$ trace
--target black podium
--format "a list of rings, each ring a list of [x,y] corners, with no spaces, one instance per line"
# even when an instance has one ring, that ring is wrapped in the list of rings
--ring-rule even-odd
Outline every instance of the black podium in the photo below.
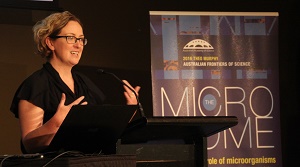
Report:
[[[142,167],[146,166],[149,167],[156,166],[154,167],[165,166],[196,166],[198,167],[207,166],[207,137],[239,124],[236,116],[206,116],[204,117],[160,117],[148,118],[146,125],[125,133],[117,145],[117,154],[136,154],[137,158],[137,167]]]
[[[61,154],[49,156],[45,154],[37,154],[37,156],[27,155],[13,155],[0,157],[2,166],[39,166],[51,162],[51,166],[117,166],[156,167],[189,167],[196,166],[198,167],[207,166],[207,137],[239,124],[236,116],[216,116],[194,117],[163,117],[147,118],[146,123],[144,119],[139,119],[133,124],[127,124],[136,109],[136,106],[79,106],[73,108],[66,118],[64,122],[49,147],[50,151],[63,150],[65,154],[69,151],[76,150],[83,154],[75,154],[63,156]],[[102,154],[98,155],[90,154],[96,150],[98,152],[100,148],[106,156]]]

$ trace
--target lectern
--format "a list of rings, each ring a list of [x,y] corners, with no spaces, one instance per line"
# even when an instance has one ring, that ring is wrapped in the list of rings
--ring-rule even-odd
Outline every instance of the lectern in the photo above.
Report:
[[[117,141],[123,133],[134,114],[137,109],[137,105],[76,105],[72,107],[46,151],[63,151],[76,150],[82,152],[86,154],[96,154],[94,153],[103,154],[115,154],[115,146]]]
[[[148,166],[146,167],[174,166],[172,164],[177,167],[182,166],[194,166],[198,167],[207,166],[207,137],[239,124],[236,116],[204,116],[202,117],[160,117],[148,118],[147,125],[125,133],[119,142],[117,149],[117,153],[124,154],[136,154],[137,158],[137,166],[141,167]],[[181,155],[184,151],[186,155]]]

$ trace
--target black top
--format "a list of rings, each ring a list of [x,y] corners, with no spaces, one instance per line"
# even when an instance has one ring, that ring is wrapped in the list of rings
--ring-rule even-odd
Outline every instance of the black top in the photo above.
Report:
[[[72,92],[67,85],[63,82],[58,73],[52,66],[49,62],[46,62],[41,69],[35,72],[26,79],[23,82],[19,87],[16,92],[11,105],[10,110],[14,113],[16,118],[18,118],[18,104],[20,100],[27,100],[33,104],[43,109],[45,113],[44,114],[44,123],[50,119],[55,113],[59,104],[61,99],[62,93],[65,93],[66,97],[65,105],[68,105],[81,96],[85,95],[85,99],[82,101],[87,101],[88,104],[95,105],[95,104],[99,105],[103,104],[105,97],[103,93],[88,77],[81,73],[77,71],[72,70],[74,82],[75,93]]]
[[[45,113],[43,123],[47,122],[51,118],[52,118],[56,111],[62,95],[62,93],[65,93],[66,97],[65,105],[68,105],[81,96],[85,96],[84,101],[88,102],[88,105],[99,105],[103,104],[105,97],[102,91],[87,77],[81,73],[77,71],[72,70],[72,73],[74,81],[74,85],[75,93],[73,93],[69,87],[63,82],[58,73],[52,66],[48,61],[42,68],[34,73],[24,80],[17,90],[13,99],[12,103],[10,107],[10,111],[14,113],[16,118],[19,118],[18,105],[20,100],[27,100],[33,104],[43,109]],[[27,153],[23,145],[20,141],[22,153]]]
[[[81,96],[85,95],[85,99],[82,101],[86,101],[91,105],[99,105],[103,104],[105,97],[102,91],[87,77],[83,74],[77,71],[72,70],[72,73],[74,81],[74,85],[75,93],[72,92],[67,85],[63,82],[58,73],[52,66],[48,61],[47,63],[43,64],[42,68],[34,73],[24,80],[17,90],[14,96],[10,109],[15,115],[16,118],[19,118],[18,111],[18,104],[20,100],[27,100],[33,104],[43,109],[44,111],[44,116],[43,123],[47,122],[51,118],[52,118],[56,111],[61,99],[62,93],[65,93],[66,97],[65,105],[68,105]],[[21,149],[23,153],[27,153],[21,141]]]

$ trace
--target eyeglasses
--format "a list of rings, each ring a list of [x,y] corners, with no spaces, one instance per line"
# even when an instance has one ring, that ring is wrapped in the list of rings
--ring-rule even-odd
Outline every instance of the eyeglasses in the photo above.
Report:
[[[67,43],[70,44],[75,44],[78,40],[79,42],[79,44],[84,45],[88,44],[87,43],[87,39],[85,38],[77,38],[74,36],[50,36],[50,38],[55,38],[53,39],[62,38],[66,38]]]

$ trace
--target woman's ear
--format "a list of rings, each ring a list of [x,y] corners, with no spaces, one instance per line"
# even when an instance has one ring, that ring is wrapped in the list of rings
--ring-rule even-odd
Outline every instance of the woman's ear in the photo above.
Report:
[[[54,47],[52,39],[49,37],[48,36],[45,40],[46,45],[47,45],[50,50],[54,50]]]

